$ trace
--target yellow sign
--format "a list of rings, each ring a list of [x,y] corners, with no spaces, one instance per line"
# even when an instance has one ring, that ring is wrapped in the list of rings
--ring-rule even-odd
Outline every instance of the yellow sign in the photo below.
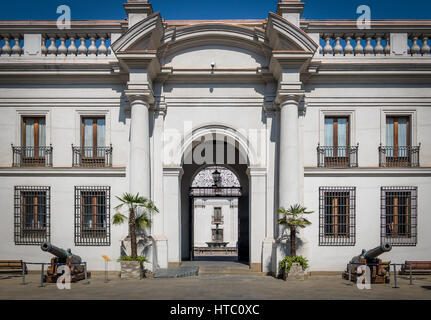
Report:
[[[102,257],[104,260],[109,262],[110,261],[112,260],[107,256],[106,255],[102,255]]]

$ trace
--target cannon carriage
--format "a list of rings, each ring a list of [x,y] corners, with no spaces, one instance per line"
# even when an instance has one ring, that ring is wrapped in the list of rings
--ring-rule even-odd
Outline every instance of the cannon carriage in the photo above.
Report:
[[[377,257],[384,253],[392,250],[392,245],[385,243],[372,249],[367,251],[368,250],[363,249],[361,254],[352,258],[348,264],[345,272],[343,272],[342,277],[348,281],[350,276],[350,281],[357,282],[357,278],[363,274],[363,272],[358,270],[361,265],[365,265],[370,268],[371,274],[371,284],[390,283],[389,270],[391,261],[383,261]]]
[[[47,273],[44,277],[44,282],[52,283],[56,283],[58,278],[64,273],[64,268],[60,267],[63,265],[67,266],[70,271],[71,281],[74,282],[79,281],[85,279],[85,268],[82,262],[81,257],[73,254],[70,249],[65,250],[57,247],[48,242],[44,242],[41,246],[41,249],[46,252],[48,252],[55,256],[51,260],[51,264],[48,268],[46,273]],[[91,274],[87,272],[87,278],[89,278]]]

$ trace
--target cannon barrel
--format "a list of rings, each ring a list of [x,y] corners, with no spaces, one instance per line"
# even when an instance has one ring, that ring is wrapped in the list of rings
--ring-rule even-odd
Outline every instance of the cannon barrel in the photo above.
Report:
[[[71,253],[70,249],[66,250],[57,247],[48,242],[44,242],[41,246],[41,250],[48,252],[57,257],[61,260],[59,261],[65,262],[68,258],[70,262],[75,263],[81,263],[82,261],[80,256],[75,255]]]
[[[66,260],[69,256],[68,252],[65,250],[52,245],[52,244],[48,242],[44,242],[41,246],[41,249],[46,252],[48,252],[62,260]]]
[[[391,251],[392,247],[389,243],[384,243],[384,244],[365,252],[363,256],[363,258],[369,260],[377,258],[377,257],[385,252]]]

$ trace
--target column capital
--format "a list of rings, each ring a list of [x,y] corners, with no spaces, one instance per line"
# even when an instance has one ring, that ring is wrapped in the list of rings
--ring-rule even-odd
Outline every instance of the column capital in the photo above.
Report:
[[[277,93],[277,99],[276,99],[279,104],[281,108],[289,103],[290,104],[294,104],[299,106],[300,101],[301,101],[305,94],[305,90],[279,90]]]
[[[172,167],[164,167],[163,170],[163,175],[166,176],[172,176],[176,177],[181,178],[184,173],[184,171],[182,167],[170,166]]]
[[[266,176],[267,174],[267,168],[255,167],[249,167],[246,172],[249,177],[256,176]]]
[[[155,97],[154,110],[154,112],[158,115],[165,116],[167,112],[167,105],[164,96],[157,96],[159,97]]]
[[[154,96],[152,91],[149,87],[148,89],[129,89],[125,90],[125,93],[128,99],[131,106],[136,103],[140,103],[139,102],[143,103],[149,107],[149,105],[154,103]]]

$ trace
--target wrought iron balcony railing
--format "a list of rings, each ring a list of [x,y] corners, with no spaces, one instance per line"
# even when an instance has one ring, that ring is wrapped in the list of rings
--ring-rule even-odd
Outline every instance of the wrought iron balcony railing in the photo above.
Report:
[[[384,146],[380,145],[379,150],[379,167],[419,167],[420,165],[419,159],[420,149],[420,143],[419,146],[401,146],[403,147]]]
[[[192,197],[240,197],[242,194],[241,187],[193,187],[191,188],[190,189],[189,196]]]
[[[212,216],[212,224],[223,224],[223,216],[220,217]]]
[[[72,144],[73,158],[73,167],[112,167],[112,144],[108,147],[87,147],[73,146]]]
[[[13,167],[52,167],[52,153],[53,149],[51,145],[43,147],[24,147],[16,146],[12,145],[13,161]]]
[[[320,146],[320,143],[317,148],[317,155],[318,167],[329,167],[333,168],[354,167],[358,167],[358,152],[359,144],[356,146],[334,147],[328,146]]]

